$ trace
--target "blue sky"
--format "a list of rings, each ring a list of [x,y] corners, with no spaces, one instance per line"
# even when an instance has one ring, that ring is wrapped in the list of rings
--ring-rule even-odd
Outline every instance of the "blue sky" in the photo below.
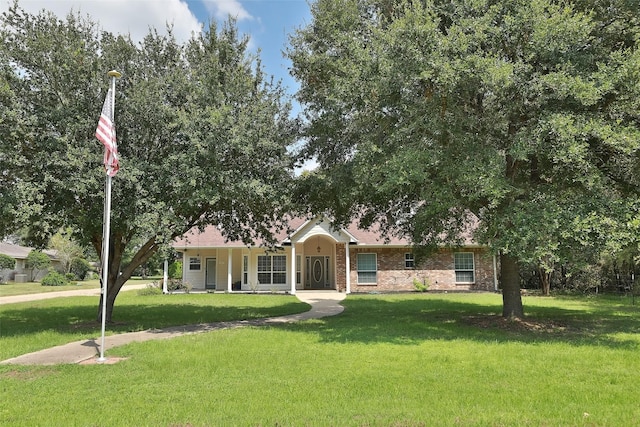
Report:
[[[294,94],[298,87],[287,71],[291,64],[281,55],[287,44],[288,35],[296,28],[310,23],[310,12],[307,0],[19,0],[22,8],[31,13],[36,13],[44,8],[62,18],[71,10],[78,11],[84,15],[90,15],[93,20],[99,22],[103,29],[115,33],[129,34],[135,40],[139,40],[146,34],[149,26],[163,31],[167,23],[173,24],[174,32],[179,39],[185,40],[202,25],[207,25],[211,18],[222,23],[228,15],[237,17],[239,30],[251,37],[250,45],[253,50],[260,49],[262,61],[266,72],[282,81],[290,94]],[[12,0],[0,0],[0,13],[7,9]]]
[[[238,3],[250,16],[244,18],[244,13],[235,14],[238,19],[238,27],[244,33],[250,35],[252,48],[259,48],[261,52],[261,58],[267,72],[282,81],[292,94],[298,86],[288,72],[291,63],[281,55],[287,44],[289,34],[297,28],[310,22],[310,12],[309,5],[306,0],[240,0],[232,3]],[[225,11],[216,11],[217,2],[198,0],[187,0],[188,7],[201,22],[205,22],[212,16],[220,21],[221,16]],[[228,11],[233,15],[233,9]]]

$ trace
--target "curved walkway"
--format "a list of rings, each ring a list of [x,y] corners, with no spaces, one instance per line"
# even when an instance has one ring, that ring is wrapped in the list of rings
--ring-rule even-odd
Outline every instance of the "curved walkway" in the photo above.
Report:
[[[188,334],[248,326],[257,326],[295,322],[336,315],[345,309],[339,304],[347,295],[333,291],[298,291],[296,295],[298,299],[311,305],[311,309],[307,312],[284,316],[243,321],[221,322],[203,324],[180,326],[105,336],[105,353],[111,348],[134,342],[140,342],[157,339],[166,339]],[[111,358],[106,354],[106,361],[97,363],[97,356],[100,352],[100,345],[101,337],[94,339],[79,341],[27,354],[2,361],[0,364],[38,365],[72,364],[115,363],[121,359]]]

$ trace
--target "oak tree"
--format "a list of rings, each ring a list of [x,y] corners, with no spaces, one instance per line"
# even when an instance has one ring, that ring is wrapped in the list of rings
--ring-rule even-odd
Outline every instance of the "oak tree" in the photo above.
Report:
[[[301,154],[317,160],[318,169],[301,179],[299,192],[314,211],[328,210],[340,223],[359,216],[362,227],[378,222],[386,232],[411,236],[415,245],[457,244],[472,224],[476,241],[490,245],[500,255],[503,316],[523,316],[517,262],[548,261],[600,253],[629,218],[637,218],[640,183],[640,11],[634,1],[474,0],[470,1],[412,0],[319,0],[312,5],[312,21],[294,33],[287,53],[293,63],[292,74],[302,85],[297,95],[306,113],[305,143]]]
[[[218,225],[226,237],[250,242],[257,238],[270,239],[273,227],[278,227],[289,198],[293,163],[287,148],[295,139],[295,124],[290,117],[290,105],[280,84],[265,74],[258,57],[249,51],[248,38],[239,34],[232,18],[219,28],[215,23],[185,43],[178,42],[170,32],[161,34],[153,28],[139,44],[127,37],[100,30],[93,20],[71,12],[64,20],[44,11],[36,15],[27,14],[16,3],[0,18],[0,95],[3,124],[0,128],[0,184],[11,198],[10,220],[30,226],[31,238],[44,240],[63,225],[71,228],[78,243],[91,244],[101,256],[105,172],[102,166],[102,145],[93,135],[109,83],[105,72],[114,69],[123,74],[117,83],[115,118],[121,169],[113,179],[106,320],[111,321],[115,298],[134,270],[177,236],[196,226]],[[136,246],[130,262],[125,267],[121,261],[127,247]]]

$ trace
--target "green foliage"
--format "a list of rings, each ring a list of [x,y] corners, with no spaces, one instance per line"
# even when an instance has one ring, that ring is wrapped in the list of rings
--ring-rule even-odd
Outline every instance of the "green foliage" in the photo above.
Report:
[[[161,295],[162,293],[162,289],[158,285],[154,283],[154,284],[147,285],[147,287],[138,290],[137,293],[140,296],[144,296]]]
[[[51,238],[48,246],[52,249],[56,251],[56,258],[60,261],[63,271],[67,272],[71,271],[73,260],[83,255],[83,250],[81,246],[72,239],[72,230],[67,228],[59,231],[54,235]]]
[[[31,250],[27,256],[25,266],[30,269],[41,270],[48,268],[51,264],[51,258],[46,254],[40,251],[36,250]]]
[[[80,13],[70,13],[63,21],[45,11],[33,16],[14,4],[0,19],[0,65],[3,124],[0,128],[1,198],[9,198],[7,218],[30,227],[30,235],[44,241],[63,224],[73,229],[73,237],[80,245],[91,245],[101,256],[104,175],[102,145],[93,135],[109,82],[105,72],[114,68],[123,74],[117,82],[115,116],[120,143],[120,173],[113,179],[109,291],[114,296],[138,266],[146,264],[156,252],[193,227],[217,224],[229,238],[252,242],[258,239],[270,240],[273,227],[278,228],[288,208],[294,162],[287,148],[296,140],[296,122],[290,118],[290,105],[282,86],[264,74],[259,58],[250,51],[248,38],[239,34],[233,19],[218,28],[215,20],[201,33],[183,44],[152,29],[141,43],[97,29],[98,25]],[[5,204],[0,203],[0,221],[4,221]]]
[[[189,282],[185,282],[181,279],[169,279],[167,285],[167,292],[181,292],[188,293],[192,290],[192,286]],[[161,283],[157,286],[162,287]]]
[[[430,285],[431,284],[429,279],[425,277],[422,281],[417,278],[413,278],[413,285],[416,291],[421,292],[425,292],[429,289]]]
[[[176,261],[174,262],[169,264],[168,271],[168,277],[172,279],[181,279],[183,274],[183,265],[181,261]]]
[[[83,258],[72,258],[70,265],[70,272],[74,275],[77,280],[83,280],[86,278],[87,274],[91,269],[91,266],[89,262]]]
[[[36,250],[31,250],[27,256],[25,263],[25,267],[31,270],[32,280],[37,276],[39,272],[45,270],[50,267],[51,263],[51,258],[46,254],[40,251]]]
[[[16,263],[15,259],[5,254],[0,254],[0,270],[3,269],[14,269]]]
[[[640,20],[636,2],[613,1],[609,7],[578,1],[560,3],[549,0],[516,1],[430,2],[359,0],[319,0],[312,5],[312,21],[294,33],[288,53],[293,63],[292,73],[301,84],[298,94],[307,115],[303,155],[317,160],[319,169],[302,177],[296,195],[314,212],[328,212],[343,224],[356,216],[365,228],[377,222],[386,233],[410,236],[416,245],[461,244],[474,224],[474,239],[508,255],[501,266],[519,261],[539,264],[547,271],[564,262],[594,262],[606,248],[615,251],[640,238],[628,229],[640,215],[640,98]],[[506,302],[519,298],[517,275],[502,274]]]
[[[56,271],[50,271],[42,278],[41,283],[42,286],[66,286],[69,282],[68,278],[63,274]]]
[[[531,309],[526,323],[498,318],[502,296],[492,294],[415,294],[347,297],[344,314],[326,319],[264,328],[235,328],[128,345],[107,350],[107,356],[128,358],[109,372],[109,381],[126,395],[111,405],[96,405],[90,390],[97,378],[104,378],[99,369],[71,366],[0,366],[4,397],[0,423],[31,425],[83,425],[89,418],[107,425],[171,425],[209,425],[214,417],[221,425],[358,426],[409,426],[578,425],[627,426],[637,424],[640,411],[635,400],[640,362],[638,356],[640,314],[627,298],[528,298]],[[217,295],[183,295],[138,297],[135,293],[125,292],[119,304],[122,321],[109,327],[115,331],[136,331],[175,325],[255,318],[293,312],[302,305],[291,296]],[[42,301],[36,309],[28,304],[1,307],[6,330],[21,330],[20,334],[1,335],[0,360],[38,349],[99,335],[101,324],[76,321],[94,308],[84,297]],[[311,383],[318,395],[340,397],[367,396],[352,404],[336,404],[291,390],[307,390]],[[331,376],[318,375],[318,359],[335,361]],[[188,406],[184,402],[198,400],[205,389],[219,397]],[[129,397],[136,393],[141,396],[181,396],[173,399],[139,399]],[[65,406],[50,397],[65,389]],[[241,400],[247,410],[233,410]],[[27,410],[37,401],[40,411]],[[225,368],[217,367],[218,360],[225,360]],[[216,373],[216,382],[211,381],[212,368]],[[262,304],[279,305],[265,309]]]

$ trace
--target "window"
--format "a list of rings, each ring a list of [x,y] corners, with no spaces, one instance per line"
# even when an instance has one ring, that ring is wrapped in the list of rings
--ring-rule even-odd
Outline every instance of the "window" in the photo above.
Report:
[[[189,260],[189,270],[201,270],[201,261],[200,257],[190,257]]]
[[[244,255],[243,258],[243,284],[248,284],[248,258],[250,258],[246,255]]]
[[[298,255],[296,257],[296,284],[301,284],[301,257],[302,256]]]
[[[258,280],[260,284],[286,284],[286,256],[282,255],[276,255],[272,256],[268,255],[258,256]]]
[[[474,264],[474,254],[471,252],[463,252],[461,253],[454,253],[454,264],[456,280],[456,283],[475,283]]]
[[[357,264],[358,284],[376,284],[377,280],[377,258],[375,253],[371,254],[357,254]]]
[[[415,265],[414,261],[414,257],[413,253],[405,253],[405,269],[413,269]]]

